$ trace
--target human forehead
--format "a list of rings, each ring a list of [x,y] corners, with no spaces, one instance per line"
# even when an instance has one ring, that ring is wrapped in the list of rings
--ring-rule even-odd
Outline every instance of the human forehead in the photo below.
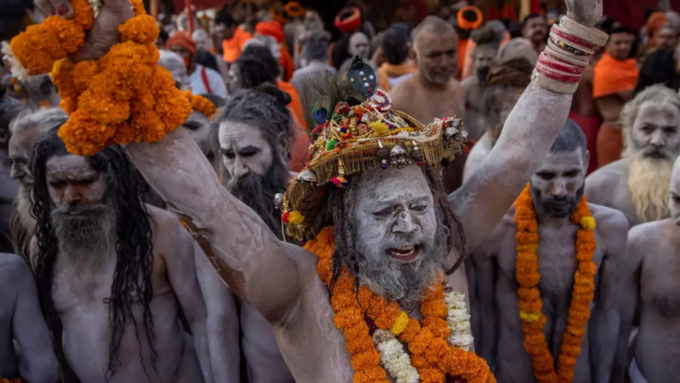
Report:
[[[97,173],[91,166],[85,157],[76,156],[72,154],[60,155],[50,157],[46,163],[46,174],[49,179],[72,179],[83,176],[94,175]]]
[[[236,147],[236,149],[249,146],[261,147],[268,144],[263,135],[261,129],[253,124],[242,122],[236,122],[227,120],[220,123],[219,130],[219,136],[220,146],[224,149]]]
[[[633,35],[628,33],[616,33],[611,35],[610,36],[610,40],[608,40],[612,43],[615,43],[625,41],[629,41],[633,39]]]
[[[18,151],[29,151],[37,140],[39,135],[38,125],[34,125],[16,132],[12,133],[9,143],[9,152],[11,156]]]
[[[432,203],[433,197],[428,182],[421,168],[413,165],[402,168],[372,169],[358,175],[356,183],[355,199],[359,207],[385,203],[401,202],[415,200],[424,200]]]
[[[576,150],[571,151],[549,152],[546,156],[536,172],[547,171],[555,172],[579,169],[583,168],[583,157],[581,148],[577,148]]]
[[[418,49],[424,52],[445,52],[453,49],[457,49],[457,38],[454,30],[449,30],[441,34],[437,34],[434,30],[426,29],[420,32],[417,36],[417,45]]]
[[[639,108],[635,123],[636,126],[647,124],[658,126],[676,126],[680,125],[680,109],[672,104],[667,102],[661,103],[649,100],[642,103]]]
[[[483,45],[478,47],[477,47],[474,53],[476,57],[494,57],[496,53],[496,49],[493,46],[489,45]]]
[[[531,28],[539,25],[543,25],[547,23],[546,22],[542,17],[536,17],[529,19],[527,22],[527,27]]]
[[[354,45],[364,44],[368,44],[368,38],[364,34],[358,33],[352,36],[350,40],[351,40],[350,43]]]

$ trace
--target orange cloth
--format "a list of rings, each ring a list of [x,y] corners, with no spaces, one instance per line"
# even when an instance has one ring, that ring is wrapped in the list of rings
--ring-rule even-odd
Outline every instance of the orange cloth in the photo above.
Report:
[[[245,31],[239,26],[234,33],[233,37],[228,40],[223,40],[222,44],[223,50],[223,58],[225,62],[230,63],[236,61],[239,57],[244,44],[253,37],[251,34]]]
[[[597,163],[599,168],[620,159],[623,148],[623,136],[621,128],[605,123],[600,128],[597,137]]]
[[[646,24],[646,31],[649,38],[649,47],[656,47],[655,33],[662,25],[666,24],[668,20],[664,12],[654,12],[649,18]]]
[[[270,36],[275,38],[278,43],[283,42],[284,38],[284,32],[282,27],[280,23],[276,21],[264,21],[257,23],[255,29],[257,34],[265,36]]]
[[[289,81],[292,77],[295,70],[294,60],[293,59],[285,45],[285,44],[281,43],[279,44],[280,56],[279,63],[283,70],[282,76],[285,81]]]
[[[620,92],[634,89],[637,83],[639,75],[636,59],[617,60],[607,53],[604,53],[601,58],[594,67],[593,88],[593,97],[596,98],[614,94]]]
[[[458,38],[458,65],[456,77],[459,79],[461,79],[465,63],[467,47],[469,42],[472,40],[468,39],[464,39]]]
[[[171,47],[176,46],[181,46],[185,48],[193,54],[195,53],[196,49],[196,45],[191,37],[188,32],[183,31],[179,31],[170,36],[166,43],[166,49],[170,50]]]
[[[277,86],[283,91],[289,94],[291,98],[291,102],[289,105],[299,120],[302,125],[307,128],[304,117],[304,111],[297,91],[294,86],[287,82],[281,81],[277,81]]]
[[[413,72],[415,68],[411,63],[406,62],[402,64],[398,65],[393,65],[386,62],[378,69],[378,87],[383,90],[389,92],[392,88],[388,79],[402,76]]]

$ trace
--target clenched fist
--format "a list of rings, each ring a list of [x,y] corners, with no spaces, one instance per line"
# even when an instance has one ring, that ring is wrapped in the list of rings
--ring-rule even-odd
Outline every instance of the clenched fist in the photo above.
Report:
[[[603,0],[566,0],[567,8],[568,8],[567,15],[569,18],[587,27],[594,27],[603,14]]]
[[[96,18],[93,27],[87,32],[85,43],[78,51],[69,57],[73,61],[80,61],[97,59],[106,54],[112,46],[120,42],[120,35],[118,31],[118,26],[122,24],[128,19],[134,16],[133,7],[129,0],[102,0],[103,4]],[[35,0],[36,6],[47,16],[54,15],[58,15],[65,18],[69,18],[73,17],[73,8],[69,0]]]

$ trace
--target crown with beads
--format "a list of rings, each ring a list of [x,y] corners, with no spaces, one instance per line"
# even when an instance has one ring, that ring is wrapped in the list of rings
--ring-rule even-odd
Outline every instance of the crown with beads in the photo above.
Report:
[[[462,121],[454,117],[439,119],[426,126],[407,114],[393,109],[388,93],[378,88],[374,94],[360,105],[352,106],[345,102],[339,102],[331,112],[322,107],[315,107],[315,115],[329,114],[330,118],[311,132],[315,140],[310,146],[310,161],[305,168],[292,179],[286,192],[277,196],[276,204],[281,209],[285,237],[303,243],[315,237],[314,229],[317,219],[322,216],[327,203],[328,188],[346,188],[349,184],[348,176],[374,168],[403,167],[410,165],[433,167],[445,167],[462,151],[467,135],[462,129]]]

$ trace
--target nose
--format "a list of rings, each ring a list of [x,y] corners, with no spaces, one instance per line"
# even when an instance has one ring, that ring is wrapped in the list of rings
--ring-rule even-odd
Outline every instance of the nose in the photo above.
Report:
[[[413,222],[411,215],[408,211],[403,211],[398,214],[396,223],[393,228],[393,233],[407,234],[411,234],[416,232],[420,229],[418,225]]]
[[[661,129],[656,129],[653,133],[650,140],[650,145],[657,147],[665,147],[666,145],[666,138],[663,133]]]
[[[565,181],[561,179],[557,179],[553,184],[553,193],[552,193],[554,197],[562,198],[566,196],[567,194],[567,190]]]
[[[233,176],[236,177],[242,177],[248,174],[249,173],[249,169],[248,168],[238,156],[236,156],[234,163],[234,172]]]
[[[80,202],[82,198],[81,194],[80,193],[75,186],[69,185],[67,185],[64,190],[63,199],[63,201],[69,204],[76,204]]]

